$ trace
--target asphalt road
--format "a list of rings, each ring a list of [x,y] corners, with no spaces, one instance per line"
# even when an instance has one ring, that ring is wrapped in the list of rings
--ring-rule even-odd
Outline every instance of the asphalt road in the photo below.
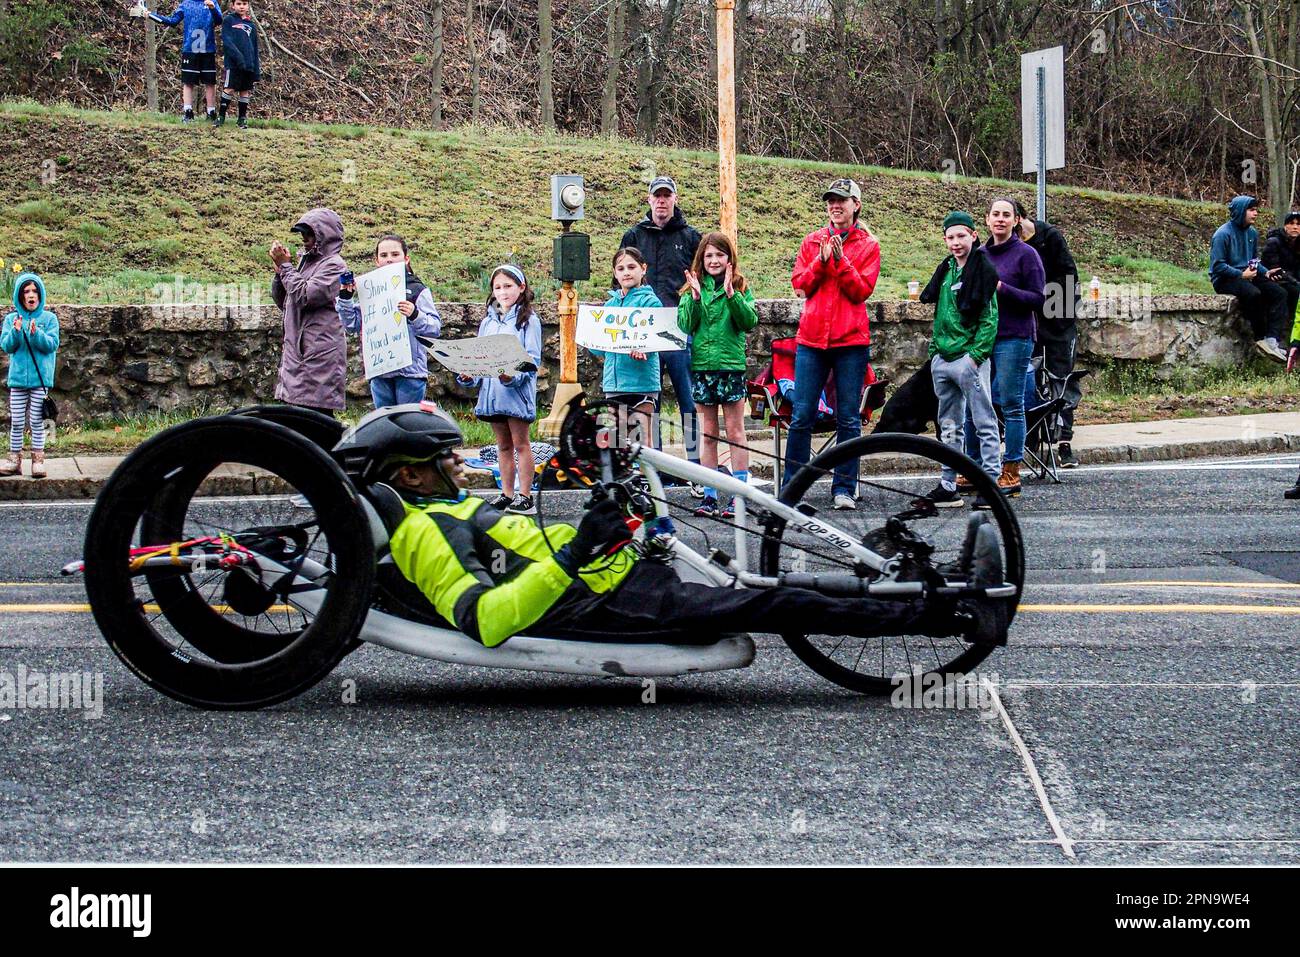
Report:
[[[0,505],[6,540],[0,556],[0,673],[71,671],[103,674],[103,717],[72,710],[0,709],[0,859],[14,861],[171,861],[873,863],[1105,865],[1119,863],[1295,863],[1300,857],[1297,625],[1300,620],[1300,504],[1281,500],[1299,459],[1287,456],[1149,466],[1080,468],[1054,489],[1030,486],[1016,505],[1026,537],[1030,582],[1008,646],[985,661],[986,708],[902,709],[841,690],[806,668],[774,637],[760,635],[757,662],[747,670],[659,680],[649,704],[640,680],[581,678],[447,666],[365,646],[309,693],[265,712],[229,714],[200,712],[158,695],[133,677],[109,651],[86,612],[80,582],[58,579],[57,568],[77,556],[88,506],[82,503]]]

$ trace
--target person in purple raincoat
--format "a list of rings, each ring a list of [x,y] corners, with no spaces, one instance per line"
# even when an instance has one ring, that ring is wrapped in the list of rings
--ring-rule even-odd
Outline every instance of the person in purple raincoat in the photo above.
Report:
[[[335,310],[341,275],[348,269],[340,253],[344,234],[340,216],[329,208],[315,208],[305,213],[291,229],[302,236],[302,250],[296,267],[289,250],[277,240],[268,250],[276,268],[271,287],[272,298],[284,314],[284,335],[275,398],[284,402],[312,409],[331,416],[345,407],[346,363],[346,337]]]

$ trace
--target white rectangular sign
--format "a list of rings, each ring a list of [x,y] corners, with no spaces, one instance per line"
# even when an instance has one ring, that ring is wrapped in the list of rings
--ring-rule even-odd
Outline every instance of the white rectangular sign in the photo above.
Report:
[[[413,359],[406,318],[397,308],[397,304],[405,299],[405,264],[396,261],[356,278],[356,294],[362,322],[361,342],[365,377],[369,379],[399,370],[411,364]]]
[[[618,353],[675,351],[685,349],[688,337],[677,325],[677,307],[615,307],[582,304],[579,308],[576,333],[576,342],[586,348]]]
[[[436,340],[429,348],[429,355],[455,374],[471,378],[490,377],[537,371],[536,365],[516,336],[505,333],[496,335],[456,340]]]
[[[1058,47],[1026,53],[1021,56],[1022,157],[1023,172],[1028,173],[1037,171],[1038,108],[1037,68],[1044,67],[1046,169],[1059,169],[1065,167],[1065,151],[1064,136],[1065,124],[1063,47]]]

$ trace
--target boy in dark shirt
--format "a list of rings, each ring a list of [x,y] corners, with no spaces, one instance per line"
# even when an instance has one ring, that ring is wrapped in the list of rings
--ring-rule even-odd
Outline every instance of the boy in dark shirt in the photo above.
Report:
[[[234,96],[238,96],[238,128],[247,129],[247,111],[254,85],[260,78],[260,67],[256,28],[250,16],[250,0],[232,0],[230,5],[232,12],[227,14],[222,25],[223,50],[225,70],[218,125],[224,125],[227,112]]]

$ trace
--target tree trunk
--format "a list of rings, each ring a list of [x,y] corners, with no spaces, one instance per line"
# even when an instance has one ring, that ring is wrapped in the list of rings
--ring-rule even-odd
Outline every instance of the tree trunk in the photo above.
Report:
[[[607,20],[607,69],[601,98],[601,120],[600,131],[602,136],[613,137],[618,133],[617,93],[619,75],[623,59],[625,15],[625,4],[620,0],[611,0]]]
[[[643,141],[648,141],[646,131],[651,127],[652,121],[651,113],[652,105],[650,101],[653,78],[652,63],[654,41],[644,17],[641,0],[632,0],[628,30],[629,48],[636,50],[636,72],[635,91],[636,113],[636,130]]]
[[[1252,4],[1243,4],[1245,27],[1252,54],[1252,61],[1259,85],[1265,149],[1269,170],[1269,200],[1277,215],[1290,208],[1290,164],[1285,141],[1278,125],[1277,85],[1270,67],[1265,61],[1255,20],[1255,11]]]
[[[648,112],[646,126],[641,130],[644,143],[653,144],[657,127],[659,111],[658,105],[668,59],[667,55],[674,30],[683,5],[682,0],[668,0],[664,8],[663,16],[650,59],[650,81],[647,100]],[[716,76],[716,29],[714,29],[714,42],[712,46],[715,54],[712,75]]]
[[[443,103],[444,99],[443,84],[444,58],[444,7],[443,0],[430,0],[427,6],[422,8],[424,31],[429,38],[431,49],[430,74],[431,100],[430,122],[433,129],[441,129],[443,124]]]
[[[477,0],[467,0],[466,11],[466,29],[468,56],[470,63],[470,113],[471,125],[479,122],[481,106],[481,57],[478,52],[476,38],[476,12]]]
[[[743,107],[744,99],[743,90],[752,64],[753,52],[748,31],[750,23],[750,0],[738,0],[735,11],[736,52],[735,81],[737,105],[736,146],[738,154],[744,152],[748,147],[748,141],[745,135],[744,111]]]
[[[554,59],[552,13],[552,0],[538,0],[540,78],[539,83],[540,115],[543,130],[555,130],[554,101],[552,85]]]
[[[157,112],[159,108],[157,73],[157,52],[158,48],[156,26],[153,20],[146,18],[145,23],[145,62],[144,66],[147,109],[151,112]],[[147,7],[152,10],[153,2],[147,2]]]

